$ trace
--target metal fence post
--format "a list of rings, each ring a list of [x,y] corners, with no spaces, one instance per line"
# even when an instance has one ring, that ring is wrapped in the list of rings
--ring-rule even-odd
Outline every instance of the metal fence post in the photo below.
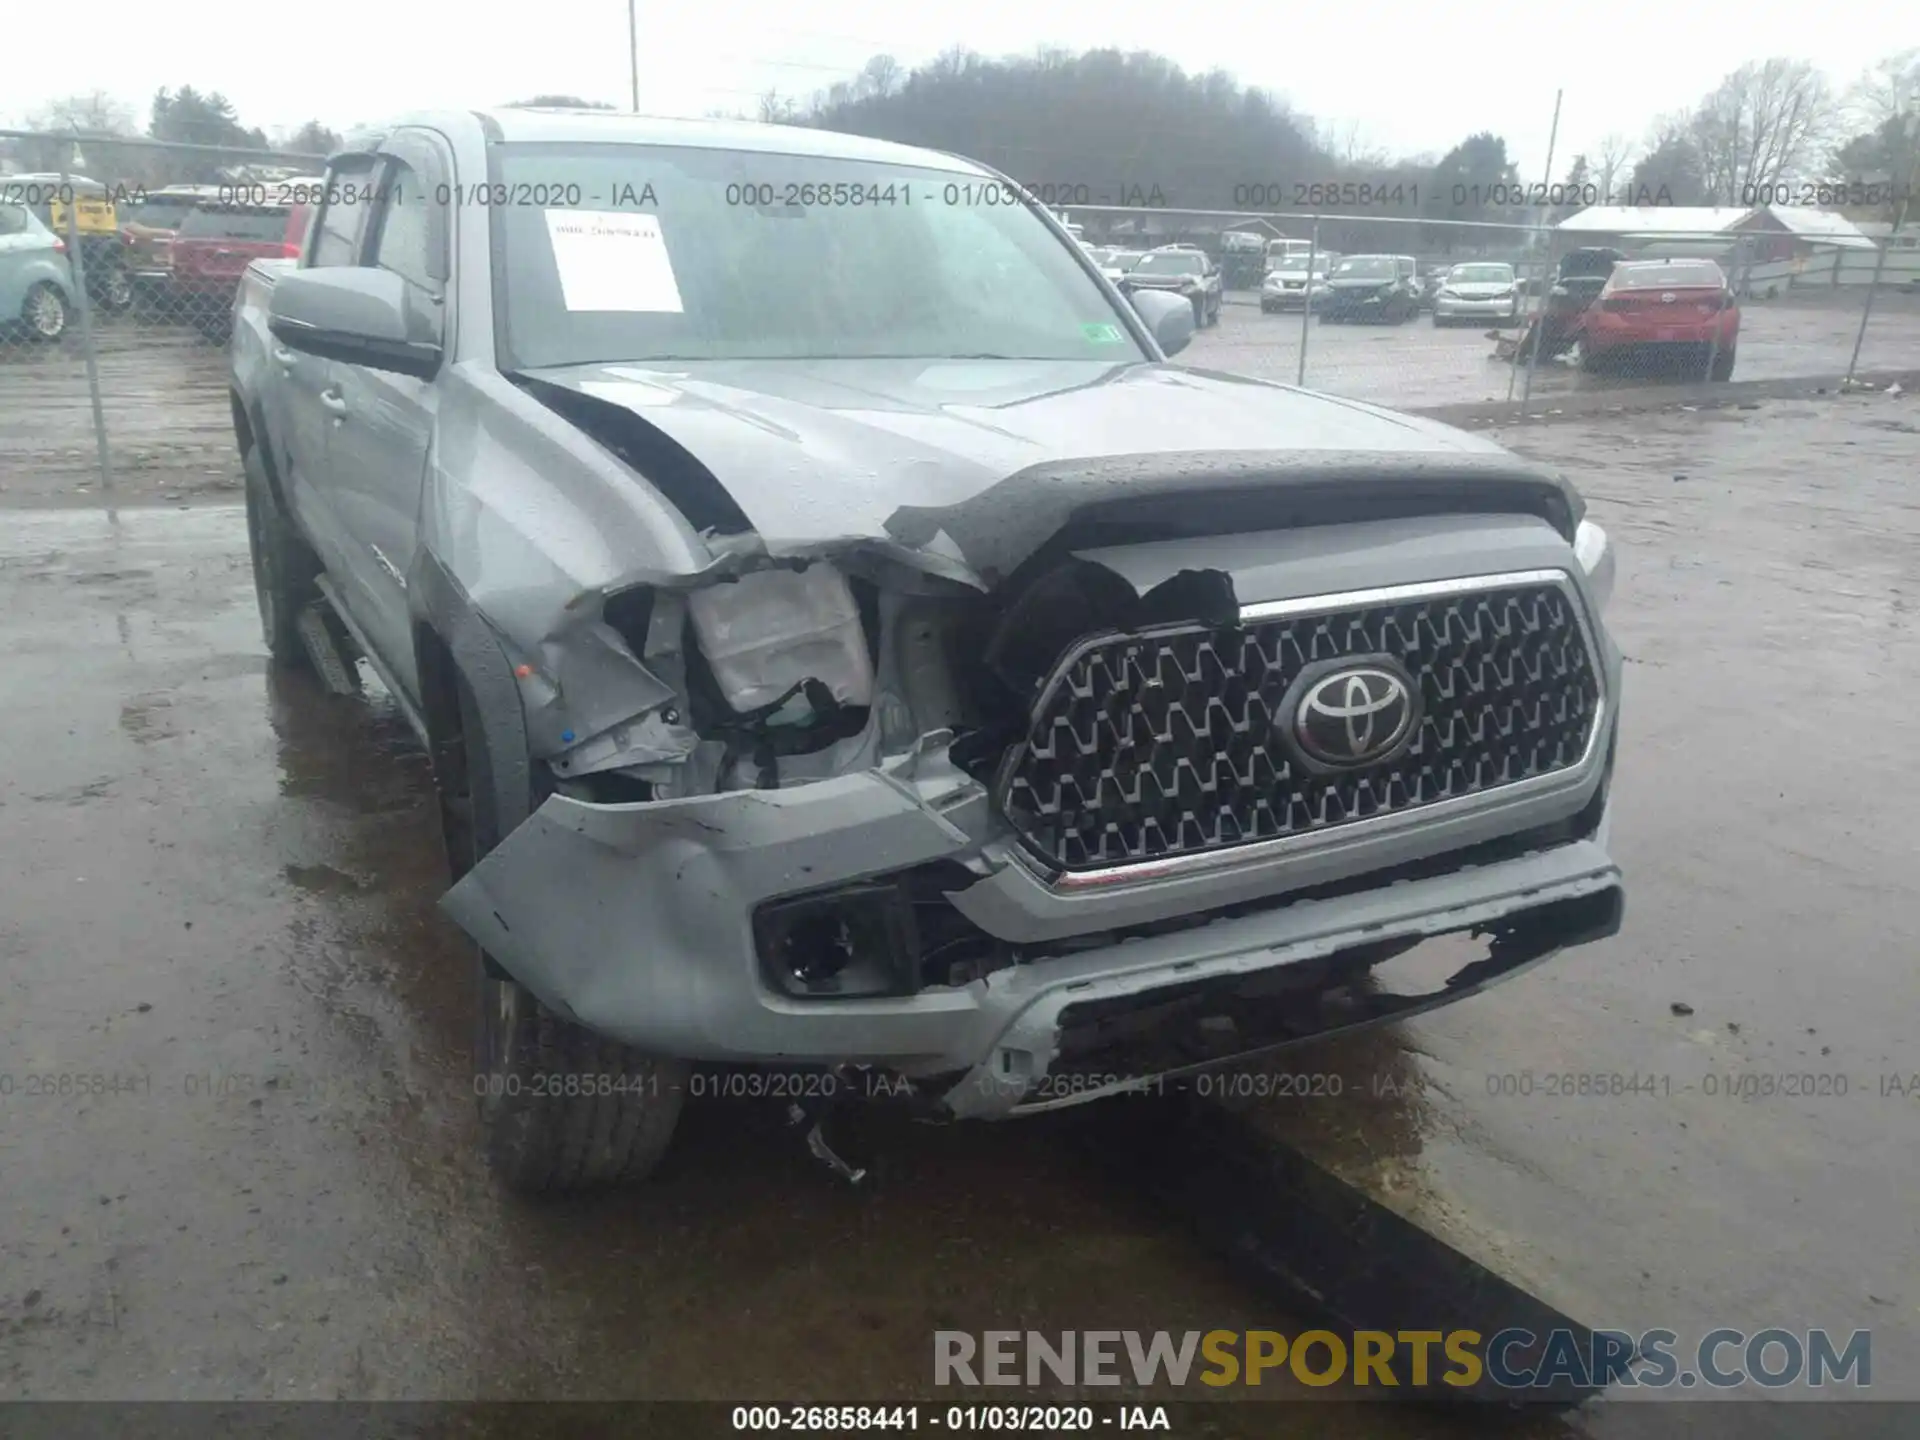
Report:
[[[1896,212],[1893,228],[1878,247],[1873,274],[1843,385],[1850,386],[1853,382],[1865,336],[1885,267],[1886,258],[1905,221],[1908,212],[1910,196],[1904,196]]]
[[[1315,215],[1310,235],[1310,247],[1304,284],[1302,321],[1296,385],[1304,388],[1307,367],[1308,339],[1313,304],[1312,293],[1314,269],[1317,253],[1319,218]]]
[[[80,324],[81,338],[89,389],[99,468],[103,493],[110,494],[113,488],[108,445],[91,318],[91,309],[84,258],[77,228],[78,193],[72,185],[70,152],[62,149],[59,192],[65,196],[67,244]]]
[[[1540,303],[1533,330],[1532,341],[1527,358],[1525,377],[1519,410],[1523,416],[1530,399],[1537,365],[1546,327],[1546,319],[1550,304],[1555,264],[1553,255],[1554,249],[1551,231],[1545,231],[1545,269],[1542,276]]]

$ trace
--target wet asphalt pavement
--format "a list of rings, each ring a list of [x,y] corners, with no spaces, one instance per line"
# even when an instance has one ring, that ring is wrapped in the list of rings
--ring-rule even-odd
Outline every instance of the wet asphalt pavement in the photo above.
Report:
[[[875,1118],[857,1136],[883,1181],[870,1195],[840,1190],[767,1112],[737,1101],[696,1104],[661,1179],[626,1196],[540,1210],[502,1197],[475,1155],[466,956],[434,909],[443,870],[423,756],[394,712],[266,672],[237,507],[0,510],[0,645],[11,679],[0,761],[0,949],[9,982],[0,1045],[0,1395],[41,1398],[685,1398],[862,1402],[930,1393],[932,1330],[1302,1328],[1074,1151],[1071,1120],[943,1129]],[[1920,774],[1908,750],[1920,680],[1920,405],[1875,397],[1534,427],[1513,443],[1568,470],[1624,550],[1611,623],[1629,659],[1613,841],[1631,887],[1624,933],[1401,1029],[1296,1052],[1281,1069],[1342,1076],[1339,1096],[1256,1105],[1259,1122],[1573,1316],[1624,1329],[1872,1328],[1875,1395],[1920,1399],[1920,1046],[1914,1042]],[[1327,1415],[1322,1434],[1482,1434],[1478,1421],[1370,1406]],[[1548,1095],[1558,1074],[1644,1077],[1634,1093]],[[1602,1435],[1637,1433],[1626,1400],[1578,1422]],[[1814,1076],[1812,1097],[1780,1095],[1784,1076]]]

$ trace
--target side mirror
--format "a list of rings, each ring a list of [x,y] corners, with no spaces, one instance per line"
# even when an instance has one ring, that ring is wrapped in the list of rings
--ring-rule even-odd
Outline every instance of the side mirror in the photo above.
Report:
[[[1170,356],[1186,348],[1194,333],[1193,304],[1183,297],[1162,291],[1142,290],[1129,295],[1131,302],[1165,354]]]
[[[438,372],[443,357],[439,306],[421,297],[396,273],[372,268],[330,267],[286,272],[275,283],[269,308],[268,329],[275,338],[295,351],[427,380]]]

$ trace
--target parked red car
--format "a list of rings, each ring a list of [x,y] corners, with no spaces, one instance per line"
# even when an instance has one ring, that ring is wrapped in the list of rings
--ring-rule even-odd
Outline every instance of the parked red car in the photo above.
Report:
[[[160,188],[120,206],[121,234],[126,250],[125,267],[137,286],[162,292],[171,269],[170,248],[182,221],[197,205],[218,199],[217,187],[209,185],[183,185]]]
[[[230,332],[232,307],[243,273],[254,259],[299,257],[305,235],[310,207],[303,205],[202,204],[187,213],[170,246],[170,292],[175,306],[209,339],[224,345]]]
[[[1597,299],[1583,316],[1579,339],[1584,370],[1614,369],[1624,363],[1669,356],[1694,365],[1717,381],[1730,380],[1734,368],[1740,317],[1737,301],[1719,264],[1705,259],[1627,261],[1616,265]]]

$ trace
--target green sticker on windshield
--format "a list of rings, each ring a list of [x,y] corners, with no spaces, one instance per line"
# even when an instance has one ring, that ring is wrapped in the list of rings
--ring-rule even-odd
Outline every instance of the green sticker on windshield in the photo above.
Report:
[[[1098,344],[1114,344],[1123,343],[1124,337],[1118,327],[1110,323],[1087,323],[1082,325],[1083,336],[1090,342]]]

